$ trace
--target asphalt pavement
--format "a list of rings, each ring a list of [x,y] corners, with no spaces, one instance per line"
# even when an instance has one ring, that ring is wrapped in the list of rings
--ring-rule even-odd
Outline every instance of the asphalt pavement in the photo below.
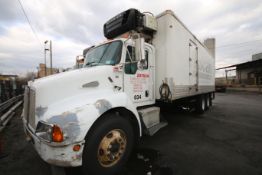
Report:
[[[228,92],[226,93],[217,93],[216,98],[213,102],[213,107],[200,116],[186,110],[170,109],[163,109],[162,113],[168,122],[168,126],[162,129],[152,137],[144,137],[140,145],[133,154],[128,164],[120,174],[137,175],[151,174],[180,175],[228,175],[236,174],[241,175],[262,175],[262,94],[239,92]],[[0,175],[29,175],[33,174],[44,175],[52,174],[52,170],[48,164],[42,161],[35,151],[30,143],[26,142],[20,117],[21,109],[20,109],[7,128],[0,134],[1,150],[3,157],[0,156]],[[73,169],[66,169],[67,174],[80,174],[79,168]]]

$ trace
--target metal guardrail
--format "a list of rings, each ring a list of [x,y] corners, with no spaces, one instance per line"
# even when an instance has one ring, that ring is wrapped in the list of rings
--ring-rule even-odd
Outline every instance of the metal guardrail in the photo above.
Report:
[[[0,132],[4,129],[7,124],[14,115],[15,114],[15,110],[23,103],[22,97],[23,99],[23,95],[19,95],[17,96],[12,98],[8,100],[7,101],[0,104]]]

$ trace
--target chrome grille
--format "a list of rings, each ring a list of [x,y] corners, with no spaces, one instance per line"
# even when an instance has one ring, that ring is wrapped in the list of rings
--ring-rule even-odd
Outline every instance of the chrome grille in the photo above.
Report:
[[[30,106],[29,104],[29,123],[34,130],[35,128],[35,91],[31,89],[30,90],[29,100],[30,98],[29,102]]]
[[[23,115],[24,119],[26,119],[27,121],[28,117],[27,119],[28,115],[28,111],[29,99],[29,89],[26,85],[24,93],[24,105],[23,103],[24,107]]]
[[[24,99],[24,117],[26,120],[28,125],[29,124],[34,130],[35,128],[35,91],[32,89],[28,87],[25,88]]]

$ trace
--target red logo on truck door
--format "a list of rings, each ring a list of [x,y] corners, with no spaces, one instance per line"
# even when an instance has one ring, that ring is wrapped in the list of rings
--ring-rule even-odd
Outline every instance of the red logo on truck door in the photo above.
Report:
[[[137,78],[148,78],[149,76],[149,74],[145,74],[139,73],[137,74]]]

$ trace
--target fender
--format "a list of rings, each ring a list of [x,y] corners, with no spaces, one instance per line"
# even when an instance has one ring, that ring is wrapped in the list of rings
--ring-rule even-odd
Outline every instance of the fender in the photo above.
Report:
[[[45,115],[38,119],[44,121],[50,124],[55,124],[59,125],[62,129],[65,135],[65,139],[60,145],[66,145],[74,143],[83,141],[88,132],[98,118],[100,118],[103,114],[112,109],[120,107],[125,108],[131,112],[136,118],[138,124],[139,130],[139,137],[142,133],[141,128],[141,124],[138,113],[135,107],[127,95],[123,92],[116,91],[112,91],[112,89],[105,89],[96,93],[91,96],[88,93],[88,96],[76,96],[72,98],[59,102],[50,106],[46,109]],[[69,109],[66,112],[65,109]]]

